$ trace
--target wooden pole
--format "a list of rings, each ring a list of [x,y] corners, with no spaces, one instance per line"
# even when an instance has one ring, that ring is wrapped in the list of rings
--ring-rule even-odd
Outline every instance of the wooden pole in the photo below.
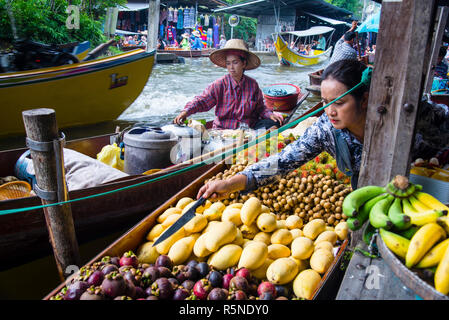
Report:
[[[405,0],[401,2],[384,1],[382,7],[375,59],[375,67],[372,77],[368,105],[367,117],[365,126],[364,143],[358,186],[375,185],[384,186],[396,175],[408,175],[410,163],[410,152],[412,145],[418,105],[422,96],[423,82],[425,71],[424,57],[428,55],[429,32],[433,23],[432,14],[434,9],[435,1]]]
[[[59,274],[62,280],[64,280],[64,274],[67,267],[73,265],[80,266],[80,257],[78,245],[76,238],[74,225],[70,204],[66,204],[44,208],[45,219]],[[60,155],[55,154],[52,147],[51,152],[32,150],[36,147],[29,144],[38,186],[40,190],[57,192],[62,189],[62,195],[59,191],[59,198],[64,197],[64,200],[68,199],[67,189],[65,185],[62,149]],[[53,141],[59,139],[55,111],[51,109],[42,108],[29,110],[22,112],[27,138],[41,146],[40,142],[50,142],[53,147]],[[60,158],[62,163],[58,164],[62,167],[62,178],[60,173],[58,185],[58,166],[56,158]],[[46,200],[42,199],[43,204],[57,203],[58,199]]]
[[[157,48],[158,33],[159,25],[160,4],[160,0],[149,0],[148,19],[148,26],[147,51],[150,51]]]

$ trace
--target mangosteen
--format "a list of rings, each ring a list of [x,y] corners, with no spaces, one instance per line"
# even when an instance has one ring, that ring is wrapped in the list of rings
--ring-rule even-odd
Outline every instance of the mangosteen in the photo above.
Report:
[[[137,286],[135,288],[135,296],[138,300],[140,298],[144,298],[148,295],[144,292],[146,291],[142,288],[143,287]]]
[[[235,290],[237,291],[233,291],[229,297],[230,300],[247,300],[247,296],[246,293],[241,290]]]
[[[158,297],[153,295],[149,295],[146,299],[147,300],[159,300],[159,298]]]
[[[207,297],[207,300],[226,300],[228,296],[228,294],[227,290],[220,288],[213,288],[210,292]]]
[[[120,272],[124,277],[125,279],[130,281],[135,285],[139,285],[142,277],[142,273],[140,270],[133,267],[126,266],[120,268]]]
[[[197,264],[195,268],[199,271],[200,277],[202,278],[206,277],[210,270],[209,265],[205,262],[201,262]]]
[[[261,296],[258,298],[261,300],[274,300],[274,296],[271,292],[265,291],[267,292],[263,292]]]
[[[280,285],[275,285],[276,294],[279,298],[279,296],[288,297],[289,293],[289,291],[287,287]]]
[[[118,296],[125,295],[127,290],[127,284],[125,280],[121,274],[117,272],[111,272],[106,275],[101,285],[101,287],[105,295],[111,298],[114,298]]]
[[[151,286],[147,287],[145,290],[145,294],[147,297],[152,295],[152,290]]]
[[[190,260],[186,265],[186,266],[197,267],[195,266],[199,263],[195,260]]]
[[[171,270],[173,266],[173,262],[172,261],[169,257],[170,256],[165,255],[161,255],[156,259],[155,266],[160,267],[165,267]]]
[[[212,288],[212,287],[210,284],[209,280],[205,279],[199,279],[195,284],[193,288],[193,292],[196,297],[202,300],[205,300],[207,297]]]
[[[184,265],[181,265],[173,267],[173,269],[172,273],[179,282],[180,283],[181,283],[186,280],[187,280],[187,277],[184,271],[185,266]]]
[[[213,287],[218,288],[216,287],[221,287],[223,283],[223,277],[221,273],[217,271],[213,270],[208,274],[207,278],[212,286]],[[213,298],[212,300],[214,300]]]
[[[82,294],[86,291],[89,286],[87,282],[83,281],[75,281],[75,282],[69,285],[66,292],[64,296],[64,300],[79,300]]]
[[[179,285],[179,281],[175,278],[168,278],[168,281],[172,284],[174,291]]]
[[[260,298],[264,293],[269,292],[274,297],[276,297],[276,289],[274,284],[268,281],[264,281],[258,286],[257,290],[257,294],[258,294]]]
[[[119,261],[120,266],[128,266],[137,267],[138,263],[138,261],[137,256],[131,251],[127,251],[129,252],[125,252]]]
[[[173,277],[173,275],[171,271],[166,267],[160,266],[159,268],[158,266],[159,276],[160,277],[168,278]]]
[[[187,266],[184,268],[184,272],[188,280],[196,281],[200,279],[201,277],[200,273],[196,267],[192,266]]]
[[[97,270],[98,271],[94,271],[89,277],[87,281],[87,282],[89,285],[90,286],[100,286],[102,282],[104,279],[104,275],[101,271]]]
[[[226,272],[228,274],[230,274],[234,276],[236,275],[236,271],[234,267],[231,267],[227,269]]]
[[[185,280],[185,281],[181,283],[181,286],[186,289],[190,291],[193,289],[195,282],[191,280]]]
[[[160,275],[159,270],[157,267],[151,266],[147,268],[146,268],[142,275],[142,281],[145,286],[148,286],[152,284]]]
[[[112,272],[119,272],[119,268],[114,264],[105,264],[101,269],[101,273],[102,271],[103,275],[106,275]]]
[[[173,296],[173,300],[184,300],[188,297],[190,296],[190,291],[182,287],[178,287],[175,292]]]
[[[241,268],[236,271],[235,276],[240,276],[246,278],[248,282],[251,281],[251,275],[249,269],[245,268]]]
[[[246,278],[245,278],[241,276],[234,276],[230,281],[229,285],[229,289],[230,291],[241,290],[245,292],[248,292],[250,288],[250,286]]]
[[[118,257],[111,257],[110,262],[112,264],[117,265],[115,266],[120,267],[120,258]]]
[[[105,256],[98,262],[101,264],[110,264],[111,262],[111,258],[113,257],[109,256]]]
[[[136,294],[136,288],[133,282],[129,280],[125,279],[126,285],[126,296],[128,296],[132,298],[135,298]]]
[[[115,300],[133,300],[131,297],[127,296],[119,296],[115,298],[113,299]]]
[[[169,299],[173,296],[174,290],[172,285],[168,279],[164,277],[158,279],[153,283],[151,287],[152,289],[152,294],[163,300]]]
[[[106,299],[102,291],[101,287],[97,286],[91,286],[81,295],[80,300],[104,300]]]
[[[229,273],[226,273],[223,277],[222,286],[223,288],[228,289],[229,289],[229,286],[230,280],[235,276]]]

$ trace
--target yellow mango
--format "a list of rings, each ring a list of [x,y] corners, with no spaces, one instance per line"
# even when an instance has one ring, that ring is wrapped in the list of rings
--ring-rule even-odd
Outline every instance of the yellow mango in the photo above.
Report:
[[[349,229],[346,221],[342,221],[338,223],[334,230],[336,233],[338,237],[338,239],[342,241],[346,239],[348,235]]]
[[[277,220],[277,229],[288,229],[286,225],[286,220]]]
[[[293,290],[296,296],[296,297],[311,300],[313,297],[313,295],[318,288],[321,281],[321,275],[315,271],[311,269],[306,269],[308,270],[301,271],[293,281]]]
[[[321,241],[327,241],[331,243],[333,245],[335,244],[338,238],[338,237],[335,231],[324,231],[317,237],[314,243],[316,244],[320,242]]]
[[[249,226],[245,225],[242,225],[240,228],[244,238],[250,239],[254,239],[255,235],[260,232],[255,222]]]
[[[200,258],[205,257],[211,254],[212,252],[207,249],[205,244],[206,234],[207,233],[202,233],[195,242],[193,248],[193,252],[195,256]]]
[[[299,216],[293,215],[291,215],[287,217],[286,222],[286,227],[291,230],[294,229],[299,229],[303,227],[303,220]]]
[[[150,231],[147,236],[146,239],[150,241],[154,241],[154,239],[161,235],[165,228],[162,224],[156,224]]]
[[[215,225],[219,224],[222,221],[210,221],[206,227],[207,228],[203,229],[202,233],[204,234],[205,233],[212,229]]]
[[[219,270],[226,270],[226,269],[236,265],[238,262],[242,253],[242,249],[240,246],[233,244],[227,244],[220,248],[217,252],[213,253],[208,261],[210,265]]]
[[[321,219],[315,219],[311,221],[310,221],[305,225],[304,226],[303,230],[304,236],[310,238],[311,240],[315,240],[318,236],[320,234],[325,231],[326,223]]]
[[[268,257],[274,260],[278,259],[279,258],[289,257],[291,252],[290,253],[290,249],[286,246],[281,244],[272,244],[268,246]]]
[[[262,232],[258,232],[254,237],[252,240],[256,241],[260,241],[266,244],[267,246],[271,244],[271,235],[270,233]]]
[[[212,252],[217,251],[221,246],[232,242],[236,237],[237,233],[236,226],[231,222],[227,221],[223,221],[213,226],[206,234],[205,244],[207,249]]]
[[[184,263],[188,259],[192,252],[195,241],[199,238],[199,233],[196,233],[189,236],[183,238],[175,242],[171,247],[168,253],[168,256],[172,261],[174,265],[178,265]]]
[[[291,245],[291,253],[292,257],[293,257],[300,260],[308,259],[313,253],[314,248],[314,244],[312,240],[306,237],[299,237],[295,239],[294,239]]]
[[[329,252],[333,253],[333,244],[328,241],[320,241],[314,245],[314,251],[316,251],[322,249],[328,250]]]
[[[263,264],[258,268],[252,271],[251,270],[251,275],[260,280],[262,280],[266,279],[266,273],[268,268],[274,260],[270,259],[271,258],[266,258]]]
[[[240,209],[236,208],[231,208],[227,207],[223,212],[221,218],[222,221],[229,221],[233,223],[234,225],[238,227],[238,226],[242,225],[241,214],[241,213]]]
[[[169,227],[181,217],[181,215],[179,214],[171,214],[171,215],[167,217],[164,221],[164,222],[161,223],[164,228],[167,229]]]
[[[163,223],[167,217],[173,214],[181,214],[182,212],[182,210],[178,208],[174,207],[170,208],[169,208],[166,210],[159,216],[158,215],[157,222],[159,223]]]
[[[321,274],[324,274],[328,269],[331,265],[334,259],[334,257],[332,253],[325,249],[322,249],[314,251],[310,259],[310,264],[311,268]]]
[[[184,230],[185,228],[186,233],[190,234],[200,232],[207,226],[208,222],[207,218],[200,214],[196,214],[193,218],[184,225]]]
[[[298,229],[291,229],[290,231],[292,235],[292,238],[293,240],[301,236],[303,236],[303,234],[302,230]]]
[[[261,206],[261,213],[270,213],[270,211],[269,207],[268,207],[263,204]]]
[[[154,242],[150,241],[151,242],[146,242],[139,247],[137,251],[137,256],[139,263],[144,263],[151,264],[155,263],[156,259],[160,255],[157,251],[155,247],[152,246]]]
[[[242,246],[244,243],[244,239],[242,233],[239,228],[237,228],[237,232],[236,237],[232,243],[233,244],[240,246]]]
[[[229,205],[228,204],[227,208],[236,208],[241,209],[243,205],[243,203],[234,203]]]
[[[293,238],[291,232],[287,229],[279,229],[274,232],[273,233],[271,237],[271,243],[274,244],[282,244],[288,246],[292,242]]]
[[[266,244],[262,242],[258,241],[253,241],[247,244],[243,249],[238,265],[239,269],[244,267],[250,270],[254,270],[260,267],[268,256],[268,248]]]
[[[221,218],[221,216],[226,207],[221,201],[217,201],[217,202],[212,203],[212,205],[203,212],[203,214],[207,219],[209,221],[213,221],[220,220]]]
[[[256,221],[257,226],[261,231],[266,232],[273,232],[277,227],[277,222],[276,218],[268,213],[261,213],[258,217]]]
[[[254,240],[243,238],[243,244],[241,245],[243,249],[244,248],[248,245],[248,244],[253,242]]]
[[[291,259],[297,263],[298,267],[298,273],[311,267],[308,260],[303,260],[297,259],[291,256],[290,255],[289,259]]]
[[[183,227],[163,241],[157,245],[156,244],[156,249],[160,255],[166,255],[173,244],[178,240],[186,236],[185,231]],[[157,240],[157,239],[158,238],[154,239]]]
[[[240,212],[240,216],[242,221],[246,226],[250,226],[253,222],[255,222],[262,209],[261,205],[261,201],[257,198],[256,197],[252,197],[247,200],[244,203],[242,207]]]
[[[177,202],[176,207],[177,208],[181,210],[183,210],[185,206],[194,201],[192,198],[188,197],[184,197],[182,198]]]
[[[293,259],[287,258],[281,258],[277,259],[268,267],[266,275],[268,280],[269,281],[275,284],[280,284],[278,285],[286,284],[290,282],[295,278],[298,273],[299,268],[297,263]]]

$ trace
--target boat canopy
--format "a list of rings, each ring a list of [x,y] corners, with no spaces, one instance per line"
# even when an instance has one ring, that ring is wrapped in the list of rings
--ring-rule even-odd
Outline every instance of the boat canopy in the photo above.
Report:
[[[296,31],[280,32],[281,35],[285,35],[289,34],[294,35],[298,37],[304,37],[318,35],[323,34],[334,31],[335,29],[330,27],[324,26],[315,26],[311,28],[306,30]]]

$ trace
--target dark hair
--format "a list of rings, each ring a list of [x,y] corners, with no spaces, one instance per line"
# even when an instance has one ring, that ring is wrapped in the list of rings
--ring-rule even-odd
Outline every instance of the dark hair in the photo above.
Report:
[[[364,64],[356,60],[340,60],[333,63],[326,67],[322,74],[321,79],[323,81],[329,78],[331,78],[345,85],[348,89],[348,90],[360,83],[362,76],[363,71],[367,68]],[[350,93],[359,103],[361,101],[365,92],[369,91],[369,86],[363,85],[358,88]]]
[[[344,38],[345,41],[349,41],[355,38],[355,36],[356,36],[354,32],[350,31],[349,31],[345,33]]]

